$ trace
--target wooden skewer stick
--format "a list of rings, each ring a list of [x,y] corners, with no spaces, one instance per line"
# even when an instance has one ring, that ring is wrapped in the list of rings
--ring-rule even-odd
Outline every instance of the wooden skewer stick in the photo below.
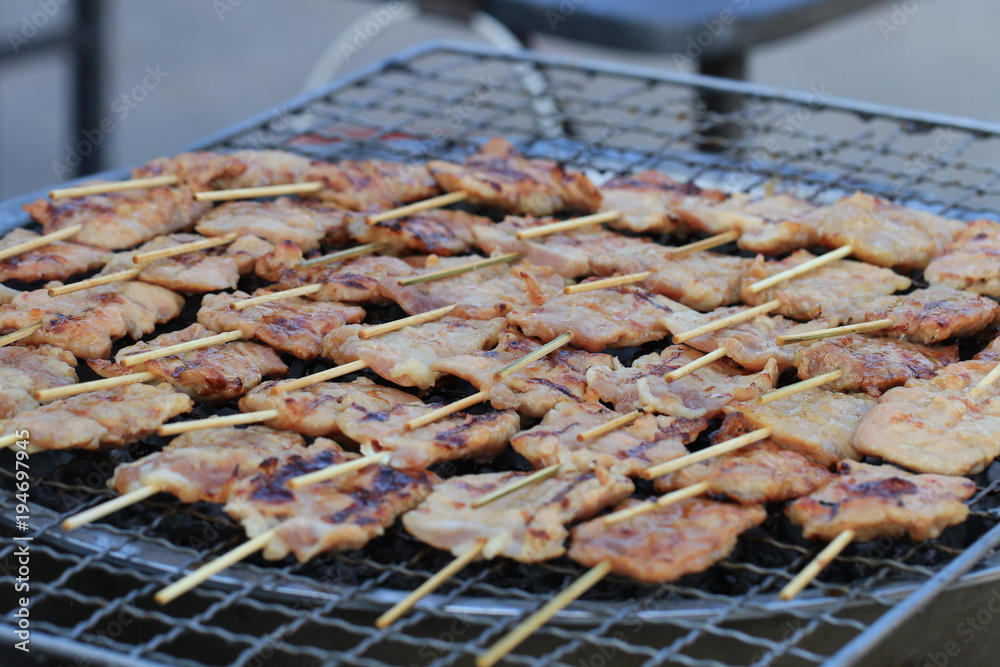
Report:
[[[71,531],[109,515],[127,507],[140,502],[160,492],[160,488],[154,485],[140,487],[132,491],[100,504],[90,509],[75,515],[64,520],[61,525],[63,530]]]
[[[369,226],[389,220],[414,214],[420,212],[439,208],[466,200],[469,195],[463,191],[455,191],[403,206],[378,213],[367,217],[366,221]]]
[[[694,372],[726,356],[726,350],[721,347],[696,359],[665,374],[663,377],[666,382],[673,382]]]
[[[323,188],[323,182],[304,182],[290,184],[210,191],[197,192],[194,196],[197,201],[223,201],[294,194],[304,194],[316,192]]]
[[[561,470],[563,464],[554,464],[523,477],[519,478],[511,483],[475,499],[471,504],[472,509],[477,509],[539,481],[546,479],[555,475]]]
[[[229,306],[231,310],[240,310],[259,305],[281,300],[316,293],[322,289],[322,284],[311,284],[249,298],[233,303]]]
[[[163,425],[158,428],[156,434],[164,436],[175,435],[192,431],[223,427],[258,423],[277,418],[279,414],[277,409],[264,410],[223,416],[218,416],[197,420],[192,420]]]
[[[108,388],[146,382],[158,379],[155,374],[148,372],[139,372],[101,379],[89,382],[79,383],[53,388],[37,390],[34,393],[35,399],[40,402],[44,402]]]
[[[367,362],[358,360],[296,379],[277,383],[271,390],[273,394],[297,390],[367,368]]]
[[[504,255],[473,262],[457,267],[446,269],[398,280],[398,284],[403,287],[435,280],[450,277],[475,270],[518,260],[520,257],[520,253],[510,253]]]
[[[111,283],[130,280],[136,277],[145,267],[138,267],[95,277],[74,283],[53,288],[47,290],[48,296],[55,297]]]
[[[422,599],[431,593],[481,555],[487,540],[479,540],[472,548],[456,558],[450,563],[377,619],[374,625],[379,629],[386,628],[408,612]]]
[[[832,541],[797,575],[779,592],[779,599],[786,601],[793,599],[833,561],[856,537],[855,530],[847,529],[842,532]]]
[[[737,240],[741,236],[739,231],[731,230],[695,242],[680,246],[669,248],[665,254],[669,256],[694,252],[714,248]]]
[[[602,580],[611,570],[611,562],[602,561],[579,578],[572,584],[553,598],[535,613],[493,645],[488,651],[477,658],[475,663],[477,667],[492,667],[559,612]]]
[[[705,448],[697,452],[680,457],[645,469],[639,475],[645,479],[650,480],[679,470],[699,462],[734,451],[769,437],[771,433],[770,429],[762,428]]]
[[[352,258],[371,253],[377,252],[388,247],[388,243],[384,242],[374,242],[331,253],[310,259],[301,261],[298,266],[305,267],[319,265],[331,262]]]
[[[13,445],[22,438],[17,435],[17,432],[3,436],[0,436],[0,449],[4,449]]]
[[[702,495],[708,491],[710,487],[709,483],[703,481],[664,495],[656,500],[636,505],[607,515],[602,518],[603,525],[612,525],[682,501]]]
[[[479,392],[460,400],[433,410],[419,417],[407,421],[404,425],[404,431],[409,432],[467,408],[487,400],[490,396],[490,391],[479,391]]]
[[[341,475],[360,470],[371,465],[387,464],[392,456],[387,452],[382,452],[347,461],[343,463],[332,465],[322,469],[295,477],[288,481],[288,485],[291,489],[295,490],[334,478]]]
[[[998,363],[981,381],[974,386],[970,393],[973,398],[978,395],[994,384],[1000,377],[1000,363]]]
[[[165,605],[232,565],[263,549],[273,537],[277,530],[276,526],[260,534],[215,560],[200,567],[176,582],[160,590],[154,597],[158,604]]]
[[[136,354],[128,355],[121,360],[121,366],[132,367],[150,360],[157,359],[192,350],[237,340],[243,338],[243,333],[237,330],[225,332],[187,342],[159,348]]]
[[[702,335],[723,329],[767,313],[777,308],[780,304],[780,300],[773,300],[763,304],[705,324],[673,336],[671,342],[678,344],[686,342]]]
[[[0,260],[6,259],[31,250],[48,245],[54,242],[68,238],[74,235],[83,229],[83,224],[76,224],[11,246],[0,250]]]
[[[586,292],[605,288],[631,284],[641,282],[653,274],[650,270],[642,272],[615,276],[599,280],[576,284],[564,287],[563,293],[568,295]]]
[[[760,404],[765,405],[772,402],[822,385],[838,379],[843,376],[843,369],[838,369],[789,385],[758,396],[756,400]]]
[[[363,340],[367,340],[400,329],[433,321],[441,318],[456,308],[457,304],[451,305],[393,321],[359,330],[358,337]]]
[[[22,329],[0,337],[0,347],[19,341],[30,336],[42,327],[42,323],[40,322],[29,326]]]
[[[568,344],[574,339],[574,332],[566,332],[521,358],[521,359],[506,366],[493,374],[494,379],[501,381],[550,353]]]
[[[780,346],[787,344],[838,336],[848,334],[879,330],[892,326],[893,320],[889,318],[874,321],[817,330],[795,334],[784,335],[778,336],[775,340],[776,344]]]
[[[583,442],[603,435],[634,422],[642,413],[637,410],[615,418],[604,424],[586,430],[577,434],[576,438],[578,442]]]
[[[617,219],[621,214],[617,211],[602,212],[530,228],[519,231],[516,235],[517,240],[526,240],[542,236],[569,231],[584,227],[611,221]]]
[[[853,252],[853,246],[846,245],[812,259],[799,265],[752,284],[749,288],[750,293],[756,294],[781,283],[809,272],[817,268],[848,256]]]
[[[176,185],[180,180],[174,173],[160,176],[86,185],[50,190],[49,197],[54,200],[123,191],[135,189]]]
[[[168,247],[135,254],[132,258],[133,263],[140,264],[207,249],[231,243],[240,236],[237,232],[224,235],[180,244]]]

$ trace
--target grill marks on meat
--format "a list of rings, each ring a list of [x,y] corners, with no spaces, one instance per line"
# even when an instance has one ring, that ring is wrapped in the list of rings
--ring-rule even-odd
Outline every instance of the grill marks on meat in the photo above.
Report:
[[[290,198],[283,197],[272,201],[231,201],[218,206],[203,216],[198,222],[195,229],[201,234],[212,237],[235,233],[242,235],[254,235],[274,244],[289,240],[304,251],[318,248],[321,240],[329,235],[340,236],[344,227],[344,212],[306,206]]]
[[[800,249],[781,261],[765,261],[761,255],[757,257],[741,282],[741,298],[747,305],[756,306],[776,299],[781,303],[773,313],[800,320],[828,318],[831,326],[838,325],[875,298],[908,288],[912,281],[888,269],[852,260],[837,260],[766,290],[754,294],[748,289],[752,284],[813,259],[815,255]]]
[[[102,249],[63,241],[57,241],[47,245],[27,251],[0,261],[0,282],[14,281],[29,282],[58,280],[62,281],[74,275],[94,270],[101,267],[107,259],[108,253]],[[26,229],[17,228],[5,235],[0,241],[0,251],[35,239],[41,235]]]
[[[967,226],[964,222],[945,218],[922,211],[907,208],[868,194],[859,192],[840,200],[814,218],[820,233],[820,243],[833,249],[851,243],[855,257],[879,266],[893,267],[903,271],[925,268],[934,257]]]
[[[293,491],[286,486],[289,479],[355,458],[332,442],[321,437],[302,455],[294,454],[262,461],[260,473],[243,480],[234,488],[224,510],[243,525],[248,536],[252,538],[272,528],[278,529],[262,553],[267,560],[279,560],[291,553],[302,563],[322,553],[358,549],[377,537],[403,513],[418,505],[431,491],[438,478],[432,473],[421,470],[403,470],[381,465],[374,465]]]
[[[958,361],[958,346],[934,347],[887,338],[876,338],[855,334],[848,334],[820,341],[799,350],[794,357],[799,379],[806,379],[841,368],[845,372],[841,378],[824,385],[828,389],[847,392],[864,391],[875,398],[890,388],[901,385],[911,378],[927,378],[943,367]]]
[[[100,286],[57,297],[49,297],[45,289],[19,293],[10,303],[0,307],[0,331],[10,332],[41,322],[43,326],[24,341],[32,344],[47,343],[63,348],[84,359],[106,359],[111,353],[112,341],[128,334],[134,339],[153,331],[155,325],[169,321],[180,314],[185,300],[179,295],[160,286],[130,281]]]
[[[707,205],[724,200],[726,195],[718,190],[704,190],[691,183],[679,183],[665,174],[650,169],[633,175],[615,178],[599,188],[602,198],[600,211],[616,210],[621,213],[620,219],[608,223],[611,227],[643,233],[670,233],[679,226],[678,209],[686,204],[697,205]]]
[[[250,426],[246,428],[224,427],[186,433],[177,437],[162,450],[144,457],[135,462],[118,466],[107,485],[122,495],[145,487],[153,487],[175,496],[183,503],[194,503],[200,501],[223,503],[227,500],[233,487],[238,481],[257,473],[259,466],[266,460],[295,453],[303,456],[307,452],[304,439],[299,435],[259,426]]]
[[[443,256],[452,256],[468,253],[475,242],[475,232],[493,225],[491,219],[457,210],[436,209],[414,215],[385,221],[372,225],[367,224],[365,213],[348,216],[347,228],[351,236],[359,243],[383,242],[388,244],[388,253],[399,254],[413,252]]]
[[[136,384],[86,393],[56,401],[29,411],[18,414],[15,419],[0,420],[0,436],[26,429],[31,435],[31,447],[38,449],[63,449],[78,448],[94,450],[100,448],[123,447],[150,435],[167,420],[192,408],[194,404],[187,395],[175,391],[168,386]]]
[[[492,350],[456,356],[438,361],[431,365],[431,370],[438,373],[455,375],[470,382],[480,391],[489,391],[491,404],[498,409],[513,408],[528,416],[540,418],[560,402],[585,400],[587,386],[586,377],[587,369],[593,366],[618,367],[618,361],[608,354],[588,353],[568,346],[547,355],[501,381],[496,380],[493,374],[539,348],[541,343],[509,332],[502,332],[496,347]]]
[[[768,515],[762,507],[736,505],[701,499],[691,499],[662,508],[607,526],[599,518],[573,528],[569,557],[589,568],[607,560],[615,573],[650,583],[674,581],[685,575],[704,571],[730,554],[736,546],[739,535],[763,522]],[[614,509],[624,509],[640,503],[636,500],[629,500]]]
[[[171,174],[175,175],[186,185],[196,191],[211,189],[226,189],[232,187],[235,180],[247,171],[247,164],[237,156],[205,151],[180,153],[174,156],[158,158],[132,170],[132,178],[145,178]]]
[[[312,162],[309,158],[286,151],[276,150],[243,150],[232,153],[231,157],[244,163],[246,171],[232,179],[228,186],[230,188],[244,188],[288,184],[302,182]]]
[[[254,338],[275,348],[301,359],[312,359],[320,355],[324,335],[344,324],[361,322],[365,313],[361,308],[335,302],[316,302],[298,297],[288,298],[239,310],[230,309],[230,305],[252,296],[239,290],[232,293],[206,294],[198,314],[198,322],[215,332],[239,330],[245,338]],[[253,296],[265,294],[271,290],[257,290]]]
[[[707,425],[704,420],[687,420],[666,416],[640,415],[634,422],[604,435],[581,442],[577,440],[577,435],[587,430],[606,423],[620,415],[595,402],[564,402],[557,405],[547,413],[540,424],[514,437],[511,442],[513,449],[525,457],[537,468],[560,463],[576,469],[585,470],[601,467],[626,476],[633,476],[648,467],[680,457],[688,453],[685,445],[693,441]]]
[[[501,453],[512,436],[517,433],[520,423],[517,413],[513,411],[494,412],[478,415],[459,412],[408,432],[404,430],[404,423],[439,408],[441,404],[397,404],[387,409],[371,409],[354,402],[338,415],[337,424],[343,434],[360,443],[362,453],[391,452],[390,465],[401,468],[426,468],[438,462],[461,459],[489,460]]]
[[[607,348],[623,348],[661,339],[668,333],[661,319],[663,315],[674,312],[675,304],[671,300],[632,284],[573,294],[558,294],[546,300],[544,304],[528,309],[519,308],[508,314],[508,321],[517,326],[526,334],[548,342],[567,332],[573,332],[572,345],[591,352],[599,352]],[[587,279],[580,284],[585,284],[595,279]]]
[[[889,318],[893,320],[891,327],[880,330],[878,334],[903,338],[925,344],[939,342],[952,337],[971,335],[983,330],[1000,320],[1000,304],[972,292],[940,287],[916,290],[906,295],[885,296],[865,301],[859,300],[854,309],[845,319],[851,323]]]
[[[598,468],[594,471],[565,472],[523,488],[477,509],[470,506],[474,500],[524,477],[528,473],[516,472],[489,473],[454,477],[439,484],[422,505],[403,517],[403,524],[411,535],[436,548],[460,555],[475,547],[480,540],[486,540],[481,558],[488,559],[503,556],[525,563],[535,563],[553,559],[565,553],[566,525],[589,517],[630,495],[635,488],[629,479]]]
[[[724,409],[727,414],[739,412],[753,429],[766,428],[771,430],[770,439],[780,445],[797,452],[827,467],[831,466],[844,459],[859,460],[860,455],[852,443],[852,436],[864,417],[876,405],[876,399],[864,394],[846,394],[817,388],[788,396],[772,403],[761,405],[755,401],[731,404]]]
[[[48,345],[37,346],[10,346],[0,347],[0,419],[8,419],[19,413],[37,408],[39,404],[34,397],[34,391],[75,384],[78,380],[75,370],[77,359],[66,350]]]
[[[312,196],[340,207],[356,211],[366,211],[386,209],[432,197],[440,191],[425,165],[397,163],[376,160],[359,161],[345,160],[337,163],[314,161],[307,171],[305,180],[323,182],[324,188]]]
[[[711,418],[720,415],[723,408],[734,401],[747,401],[774,388],[778,376],[777,363],[771,360],[759,374],[745,374],[728,360],[721,359],[669,384],[662,378],[665,374],[702,356],[696,351],[684,346],[674,345],[666,348],[660,353],[653,353],[637,358],[631,367],[613,368],[606,366],[594,366],[587,371],[588,391],[594,392],[601,400],[612,403],[617,411],[623,413],[642,408],[651,411],[688,419]]]
[[[597,255],[591,261],[594,272],[603,276],[651,271],[652,275],[642,283],[647,288],[697,310],[708,311],[721,306],[740,302],[740,281],[751,265],[751,260],[712,252],[698,252],[672,256],[666,254],[669,248],[652,242]]]
[[[469,157],[464,165],[438,160],[428,161],[427,168],[444,191],[464,191],[468,193],[470,204],[493,207],[515,214],[542,216],[564,211],[588,213],[596,211],[601,204],[601,193],[583,173],[564,171],[556,161],[544,159],[528,159],[519,154],[514,146],[502,138],[493,138]]]
[[[918,541],[938,537],[945,528],[963,522],[970,512],[962,500],[970,499],[977,489],[970,479],[937,475],[913,475],[889,465],[876,466],[845,461],[838,466],[839,475],[824,487],[808,496],[793,501],[785,510],[792,522],[802,526],[804,537],[832,540],[844,530],[851,529],[857,532],[856,541],[863,542],[885,535],[897,539],[905,534]]]
[[[368,329],[369,325],[348,325],[337,328],[325,337],[323,343],[323,357],[333,359],[338,365],[362,359],[373,372],[398,385],[429,389],[442,374],[430,369],[433,363],[460,355],[473,354],[496,344],[505,319],[479,320],[446,317],[435,321],[390,332],[365,340],[358,337],[359,332]]]
[[[694,229],[714,235],[728,231],[739,231],[738,246],[742,249],[765,254],[780,254],[815,245],[820,237],[812,220],[817,215],[818,207],[789,195],[781,194],[766,196],[736,193],[719,203],[708,200],[688,200],[677,207],[677,216],[686,224]]]
[[[970,290],[984,295],[1000,298],[1000,222],[988,220],[978,220],[971,223],[954,238],[930,263],[923,274],[930,285]]]
[[[366,378],[360,378],[350,382],[323,382],[298,390],[279,393],[272,393],[281,383],[272,381],[259,385],[240,400],[239,407],[244,412],[273,409],[279,412],[278,417],[267,422],[270,427],[292,431],[313,437],[322,436],[335,437],[341,434],[337,421],[338,415],[352,405],[358,405],[370,411],[388,411],[397,404],[422,405],[422,400],[398,389],[378,385]]]
[[[252,265],[252,261],[235,254],[230,254],[227,248],[194,252],[156,260],[145,265],[135,279],[185,293],[201,293],[235,288],[241,274],[241,264],[244,269]],[[110,274],[139,267],[132,260],[136,254],[167,248],[205,239],[200,235],[182,233],[158,237],[134,250],[115,254],[98,275]]]
[[[914,379],[899,387],[887,391],[854,432],[854,444],[861,453],[882,458],[915,471],[951,475],[962,475],[980,472],[1000,454],[1000,388],[995,384],[972,397],[969,392],[997,364],[983,361],[966,361],[947,366],[930,379]]]

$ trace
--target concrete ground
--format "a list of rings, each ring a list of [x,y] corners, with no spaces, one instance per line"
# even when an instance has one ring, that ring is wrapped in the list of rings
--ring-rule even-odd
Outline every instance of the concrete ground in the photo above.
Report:
[[[328,2],[237,0],[155,2],[151,0],[107,0],[107,85],[103,95],[113,128],[105,136],[109,166],[134,163],[171,151],[300,92],[315,64],[346,27],[384,5],[362,0],[332,0]],[[1000,121],[1000,62],[991,51],[1000,21],[1000,4],[992,0],[898,0],[867,10],[796,37],[760,47],[751,55],[750,78],[758,82],[803,89],[821,85],[834,95]],[[21,55],[0,65],[0,199],[56,183],[64,176],[63,163],[79,138],[64,127],[69,72],[58,57]],[[343,72],[378,60],[405,47],[428,40],[445,38],[481,41],[465,24],[422,16],[401,26],[384,30],[349,60]],[[59,21],[65,0],[4,0],[0,6],[0,38],[8,41],[31,32],[27,25],[42,10],[53,14],[47,28]],[[676,67],[671,57],[642,55],[587,47],[542,35],[537,44],[541,50],[668,68]],[[127,97],[146,81],[141,101]]]

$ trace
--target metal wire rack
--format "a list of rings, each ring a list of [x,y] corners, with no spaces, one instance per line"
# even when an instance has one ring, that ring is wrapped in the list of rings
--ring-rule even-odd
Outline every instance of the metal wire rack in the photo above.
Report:
[[[1000,211],[1000,126],[840,100],[818,83],[811,92],[799,93],[695,76],[499,52],[463,45],[436,44],[418,48],[235,126],[193,147],[217,150],[278,147],[325,159],[370,158],[420,162],[433,157],[460,159],[485,137],[505,135],[531,156],[554,157],[595,174],[628,173],[651,167],[738,191],[778,187],[822,203],[857,188],[950,216],[973,220]],[[582,571],[568,559],[533,567],[498,561],[474,565],[407,617],[385,631],[373,628],[376,615],[438,570],[448,559],[394,529],[362,550],[294,565],[252,559],[162,609],[151,598],[179,572],[227,551],[244,538],[216,507],[154,500],[67,535],[59,527],[60,520],[111,495],[104,485],[116,463],[164,444],[156,437],[125,452],[90,455],[50,452],[31,458],[30,530],[22,533],[15,525],[14,455],[0,453],[0,599],[5,637],[14,636],[20,546],[11,537],[30,537],[31,657],[45,664],[226,666],[463,665]],[[987,559],[939,597],[933,612],[908,621],[906,642],[874,622],[919,586],[932,587],[986,553],[995,536],[1000,464],[978,475],[970,521],[927,543],[888,540],[853,546],[797,602],[779,603],[774,594],[817,550],[779,517],[746,535],[730,559],[706,573],[654,588],[610,578],[522,645],[506,664],[602,667],[606,665],[722,667],[737,665],[793,667],[824,664],[852,637],[866,643],[866,664],[917,664],[965,637],[957,625],[966,614],[990,608],[991,595],[1000,596],[1000,561]],[[724,115],[708,112],[697,102],[702,89],[737,95],[743,108]],[[965,660],[995,649],[986,631],[957,646]],[[0,228],[27,223],[20,200],[0,205]],[[0,649],[3,665],[27,660],[6,643]]]

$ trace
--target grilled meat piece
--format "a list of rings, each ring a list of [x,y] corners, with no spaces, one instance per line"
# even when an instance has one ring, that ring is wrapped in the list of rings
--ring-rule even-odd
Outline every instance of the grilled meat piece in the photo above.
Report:
[[[343,212],[307,206],[286,196],[272,201],[233,201],[222,204],[206,214],[198,222],[195,229],[201,234],[211,237],[233,233],[257,236],[273,244],[289,240],[304,251],[318,248],[322,240],[330,234],[338,236],[345,224]]]
[[[442,374],[429,368],[434,362],[466,354],[474,354],[495,345],[505,322],[503,318],[488,320],[472,320],[450,317],[445,317],[438,320],[389,332],[367,340],[359,338],[359,333],[372,327],[368,325],[348,325],[337,328],[324,338],[322,355],[340,364],[361,360],[374,372],[397,385],[429,389]]]
[[[124,447],[149,435],[170,418],[191,410],[194,404],[188,396],[164,385],[136,384],[91,392],[56,401],[16,415],[14,419],[0,420],[0,436],[26,429],[30,434],[30,446],[36,450],[45,450],[78,448],[94,450],[101,448]]]
[[[688,203],[709,205],[726,199],[726,195],[722,191],[701,189],[693,183],[679,183],[665,174],[651,169],[632,175],[613,179],[599,188],[602,198],[600,211],[614,210],[621,212],[621,217],[607,224],[612,227],[643,233],[671,233],[680,226],[677,209]]]
[[[838,201],[814,218],[820,234],[820,244],[830,248],[852,244],[854,256],[872,264],[906,271],[923,268],[967,226],[964,222],[945,218],[926,212],[907,208],[868,194],[857,192]]]
[[[278,150],[241,150],[231,154],[232,158],[239,160],[245,164],[247,170],[230,181],[229,188],[245,188],[289,184],[303,182],[312,162],[310,158],[286,151]]]
[[[846,320],[855,311],[875,298],[908,288],[912,281],[887,269],[852,260],[838,260],[755,294],[748,289],[754,283],[813,259],[814,255],[804,250],[800,250],[779,261],[766,261],[759,254],[741,281],[740,293],[745,304],[754,306],[777,300],[781,303],[773,313],[800,320],[809,320],[823,318],[830,320],[829,326],[835,326]]]
[[[953,239],[930,263],[924,272],[924,276],[931,286],[938,286],[969,290],[996,298],[1000,298],[1000,222],[985,219],[972,222]]]
[[[358,549],[379,535],[401,515],[424,500],[439,480],[433,473],[421,470],[404,470],[382,465],[374,465],[293,491],[286,486],[289,479],[355,458],[331,441],[320,438],[302,455],[295,454],[262,462],[259,473],[237,483],[223,510],[243,525],[248,537],[254,537],[272,528],[277,530],[262,552],[266,559],[279,560],[291,553],[302,563],[322,553]]]
[[[595,471],[567,471],[527,486],[477,509],[470,505],[476,499],[513,483],[527,474],[520,472],[487,473],[454,477],[439,484],[423,504],[403,517],[403,525],[412,536],[436,548],[460,555],[475,547],[480,540],[485,541],[481,558],[488,559],[503,556],[525,563],[535,563],[553,559],[565,553],[566,525],[593,516],[604,508],[630,495],[635,488],[629,479],[598,467]]]
[[[542,345],[533,339],[521,337],[511,332],[501,332],[497,346],[492,350],[456,356],[437,361],[431,365],[432,372],[455,375],[470,382],[480,391],[491,391],[490,401],[494,408],[501,409],[513,408],[528,416],[541,417],[560,402],[585,400],[587,369],[595,365],[618,367],[618,361],[610,355],[585,352],[574,348],[563,348],[547,355],[501,381],[495,380],[494,373],[538,349]]]
[[[972,357],[977,360],[1000,362],[1000,337],[992,339],[994,340],[985,348]]]
[[[132,178],[147,178],[170,174],[176,175],[182,183],[196,191],[212,189],[227,189],[233,187],[236,179],[246,172],[248,166],[236,156],[206,151],[180,153],[174,156],[157,158],[132,170]]]
[[[7,287],[0,283],[0,305],[6,304],[11,302],[20,292],[11,288]]]
[[[379,160],[344,160],[337,163],[314,161],[307,171],[306,180],[324,182],[324,188],[311,196],[353,211],[369,211],[395,208],[402,204],[423,200],[439,194],[440,190],[425,165],[409,163],[396,163]]]
[[[806,379],[841,368],[845,372],[841,378],[824,385],[828,389],[847,392],[864,391],[875,398],[890,388],[901,385],[911,378],[926,378],[931,376],[939,369],[958,360],[958,347],[954,345],[934,347],[887,338],[877,338],[856,334],[847,334],[817,342],[808,347],[799,349],[794,358],[799,378]]]
[[[463,191],[469,194],[468,200],[474,205],[494,207],[513,214],[540,216],[566,211],[589,213],[596,211],[601,204],[601,193],[583,173],[564,171],[556,161],[544,159],[528,159],[518,153],[515,147],[503,138],[493,138],[467,159],[465,165],[438,160],[428,161],[427,168],[442,189],[449,192]]]
[[[972,292],[939,287],[916,290],[906,295],[891,295],[868,300],[858,300],[853,311],[844,318],[850,323],[871,321],[888,318],[894,320],[890,327],[873,333],[905,339],[926,344],[939,342],[952,337],[970,335],[980,332],[1000,320],[1000,306],[995,301]]]
[[[70,352],[50,345],[10,346],[0,347],[0,419],[10,419],[19,413],[37,408],[39,404],[34,395],[34,391],[75,384],[78,380],[75,370],[78,361]]]
[[[685,575],[704,571],[730,554],[736,546],[738,535],[764,522],[768,514],[762,507],[729,504],[696,498],[655,510],[608,526],[599,518],[575,527],[572,532],[572,543],[568,554],[570,558],[589,567],[608,560],[614,572],[638,580],[652,583],[673,581]],[[634,506],[642,501],[628,500],[614,509],[619,510]]]
[[[301,359],[312,359],[320,355],[324,335],[344,324],[361,322],[365,313],[361,308],[336,302],[317,302],[298,297],[288,298],[239,310],[232,309],[230,305],[252,296],[240,290],[232,293],[210,294],[205,295],[197,318],[199,323],[216,332],[238,330],[242,332],[244,338],[254,338],[275,348]],[[257,290],[253,296],[265,295],[271,290]]]
[[[853,438],[854,445],[862,454],[879,457],[918,472],[960,475],[976,473],[986,468],[1000,453],[1000,387],[996,383],[974,395],[969,392],[996,366],[995,362],[967,361],[947,366],[930,379],[911,379],[904,386],[888,390],[859,424]]]
[[[112,341],[128,334],[134,339],[153,331],[155,325],[169,321],[180,314],[185,300],[179,295],[159,286],[129,281],[100,286],[57,297],[49,297],[46,289],[20,293],[8,304],[0,306],[0,331],[11,332],[41,322],[43,326],[24,341],[30,344],[48,343],[69,351],[78,357],[89,359],[107,358],[111,354]]]
[[[734,230],[741,233],[737,243],[741,249],[771,255],[780,254],[815,245],[819,236],[812,219],[817,215],[818,207],[807,202],[785,194],[769,195],[749,195],[737,193],[720,202],[692,198],[676,207],[676,213],[681,221],[692,228],[712,235]]]
[[[511,442],[513,449],[525,457],[537,468],[561,463],[570,468],[588,470],[600,466],[619,474],[633,476],[648,467],[688,454],[685,445],[693,441],[707,426],[704,420],[689,420],[666,416],[641,415],[634,421],[607,434],[581,442],[576,437],[585,431],[608,422],[621,415],[595,402],[561,402],[548,411],[540,424],[515,436]]]
[[[14,281],[29,282],[58,280],[62,281],[74,275],[94,270],[103,266],[109,254],[102,249],[63,241],[58,241],[27,251],[0,261],[0,282]],[[16,228],[0,239],[0,251],[38,238],[40,234],[21,228]]]
[[[838,467],[839,474],[827,485],[812,494],[795,500],[786,507],[786,514],[795,523],[801,526],[806,539],[832,540],[846,529],[853,529],[857,534],[855,540],[863,543],[885,535],[897,539],[906,534],[916,541],[937,538],[945,528],[963,522],[969,514],[968,507],[960,501],[971,498],[976,490],[975,484],[969,479],[939,475],[913,475],[890,465],[875,465],[843,461]]]
[[[597,364],[587,371],[588,392],[594,392],[601,400],[612,403],[618,412],[624,413],[640,408],[655,412],[688,419],[711,418],[720,415],[723,407],[734,401],[746,401],[773,389],[778,378],[777,364],[772,359],[759,374],[745,374],[728,360],[722,359],[673,382],[665,382],[663,375],[701,357],[700,353],[686,346],[675,345],[666,347],[661,353],[653,353],[636,358],[631,367],[614,368]]]
[[[131,463],[118,466],[107,485],[122,495],[145,487],[153,487],[177,497],[182,503],[194,503],[200,501],[223,503],[228,499],[234,485],[241,480],[255,474],[265,461],[288,456],[293,453],[303,455],[307,453],[304,439],[299,435],[260,426],[250,426],[246,428],[224,427],[191,432],[180,435],[162,449]]]
[[[479,229],[494,225],[491,219],[456,210],[436,209],[405,217],[392,219],[372,225],[367,224],[367,213],[348,216],[347,228],[350,235],[359,243],[383,242],[388,244],[388,252],[392,254],[407,254],[413,252],[443,256],[467,254],[475,242],[475,232]]]

